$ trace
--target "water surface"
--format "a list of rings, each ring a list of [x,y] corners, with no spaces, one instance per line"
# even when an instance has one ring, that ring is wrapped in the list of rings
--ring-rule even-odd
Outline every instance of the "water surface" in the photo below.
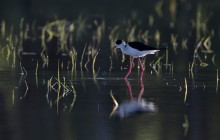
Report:
[[[172,76],[166,73],[158,75],[145,72],[142,82],[145,88],[142,88],[137,72],[132,73],[128,80],[130,84],[129,88],[124,79],[124,72],[116,73],[101,73],[94,79],[91,74],[84,73],[84,78],[80,74],[71,77],[70,73],[65,72],[60,75],[61,82],[64,83],[63,79],[65,76],[66,95],[59,100],[59,104],[57,104],[56,80],[52,80],[53,89],[48,93],[47,82],[52,76],[57,77],[56,72],[39,72],[36,78],[35,72],[28,72],[27,76],[11,71],[1,71],[0,116],[0,133],[1,139],[14,140],[45,139],[53,139],[57,140],[62,139],[80,139],[78,140],[89,139],[99,140],[108,139],[126,139],[130,140],[149,139],[153,140],[172,139],[215,139],[219,138],[219,134],[217,130],[219,130],[220,113],[219,109],[219,93],[215,91],[216,88],[214,76],[205,74],[197,77],[204,77],[196,79],[194,82],[188,77],[188,95],[185,104],[184,99],[185,88],[184,85],[184,77]],[[157,110],[154,112],[147,112],[135,114],[128,117],[120,118],[115,116],[109,117],[115,105],[110,95],[111,90],[119,105],[124,101],[128,101],[139,98],[141,89],[144,92],[140,97],[146,101],[153,102]],[[61,86],[60,97],[64,92]],[[75,94],[73,91],[70,85],[74,86]],[[133,94],[130,94],[131,89]],[[26,82],[28,86],[27,90]]]

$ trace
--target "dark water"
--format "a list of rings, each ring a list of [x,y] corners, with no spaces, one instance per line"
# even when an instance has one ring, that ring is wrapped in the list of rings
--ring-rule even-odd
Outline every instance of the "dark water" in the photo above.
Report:
[[[184,100],[185,87],[184,82],[184,77],[166,74],[157,75],[154,73],[145,72],[142,82],[138,78],[139,73],[134,71],[128,80],[129,84],[123,79],[125,72],[115,73],[101,73],[94,79],[91,74],[78,72],[76,76],[66,72],[60,74],[60,82],[65,83],[66,91],[63,90],[61,85],[60,96],[65,92],[66,95],[60,98],[58,106],[57,101],[56,82],[57,72],[39,72],[37,76],[34,72],[30,72],[26,75],[22,75],[16,72],[10,71],[1,71],[0,94],[0,136],[1,140],[33,140],[37,139],[48,140],[48,139],[59,140],[63,139],[70,140],[74,139],[81,140],[88,140],[123,139],[132,140],[149,139],[153,140],[176,139],[219,139],[220,135],[218,131],[220,128],[219,92],[216,93],[216,76],[209,74],[196,75],[194,82],[190,77],[186,78],[188,82],[188,95],[185,104]],[[153,103],[155,110],[142,113],[133,114],[130,116],[122,118],[115,116],[109,117],[114,107],[113,101],[110,95],[111,91],[119,104],[140,98],[145,99],[145,101]],[[47,93],[47,82],[52,76],[54,77],[52,81],[53,89]],[[74,93],[71,85],[76,89]],[[28,88],[26,87],[27,82]]]

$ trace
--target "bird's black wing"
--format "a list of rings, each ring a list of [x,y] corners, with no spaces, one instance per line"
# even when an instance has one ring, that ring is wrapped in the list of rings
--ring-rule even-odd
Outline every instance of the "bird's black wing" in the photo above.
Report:
[[[161,50],[157,48],[155,48],[153,47],[140,42],[136,41],[132,42],[128,42],[128,45],[135,49],[139,50],[140,51],[153,50]]]

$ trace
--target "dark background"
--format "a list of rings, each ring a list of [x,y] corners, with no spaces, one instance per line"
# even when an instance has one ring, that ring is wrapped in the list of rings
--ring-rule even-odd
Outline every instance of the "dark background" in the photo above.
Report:
[[[219,27],[220,23],[219,19],[220,11],[220,0],[209,0],[211,1],[203,0],[176,0],[176,6],[177,4],[174,27],[170,27],[172,19],[169,9],[170,4],[172,0],[164,0],[161,9],[163,14],[161,18],[156,12],[155,7],[160,0],[129,0],[123,1],[113,0],[109,1],[103,0],[48,0],[15,0],[17,1],[10,0],[6,1],[0,0],[0,21],[5,20],[6,22],[6,27],[10,32],[10,28],[13,24],[14,31],[19,31],[19,24],[22,17],[26,23],[32,23],[36,21],[37,26],[43,26],[48,22],[58,19],[66,19],[69,21],[76,21],[81,16],[86,18],[91,17],[99,18],[105,21],[106,29],[103,46],[109,46],[109,42],[108,37],[111,27],[118,25],[122,27],[130,20],[132,24],[138,26],[137,30],[149,30],[149,35],[153,36],[156,30],[160,30],[161,40],[161,44],[166,43],[171,49],[170,38],[171,34],[177,34],[178,38],[177,42],[181,45],[181,41],[186,38],[188,39],[188,45],[189,51],[178,53],[178,56],[171,50],[169,54],[171,59],[180,60],[176,63],[183,63],[183,57],[187,58],[185,63],[188,67],[188,62],[192,61],[193,51],[195,47],[200,40],[196,37],[196,29],[195,25],[197,12],[200,6],[201,10],[201,19],[206,22],[206,30],[201,32],[201,37],[205,37],[210,35],[214,32],[211,38],[211,46],[215,53],[215,54],[219,54],[219,45],[220,47],[219,38],[220,29]],[[148,24],[150,15],[154,16],[154,24],[150,27]],[[119,33],[119,38],[126,40],[127,34]],[[150,40],[150,44],[155,45],[155,42]],[[219,56],[216,55],[216,60],[219,60]],[[180,46],[178,49],[182,51]],[[219,62],[216,62],[218,67]]]

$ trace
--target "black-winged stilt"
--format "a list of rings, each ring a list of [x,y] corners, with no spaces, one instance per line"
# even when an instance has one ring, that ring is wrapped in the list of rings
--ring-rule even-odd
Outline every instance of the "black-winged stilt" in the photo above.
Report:
[[[130,42],[126,43],[125,41],[121,40],[117,40],[116,42],[116,46],[114,47],[121,49],[122,53],[127,54],[125,55],[129,55],[131,56],[130,67],[128,72],[125,77],[126,80],[127,78],[130,74],[132,69],[132,65],[134,58],[138,58],[138,60],[142,70],[142,74],[143,74],[144,70],[144,67],[140,59],[140,57],[144,57],[146,55],[150,54],[154,54],[159,51],[161,50],[165,50],[165,48],[155,48],[151,46],[145,44],[141,42],[136,41],[132,42]],[[142,77],[143,75],[141,75],[141,79]]]

